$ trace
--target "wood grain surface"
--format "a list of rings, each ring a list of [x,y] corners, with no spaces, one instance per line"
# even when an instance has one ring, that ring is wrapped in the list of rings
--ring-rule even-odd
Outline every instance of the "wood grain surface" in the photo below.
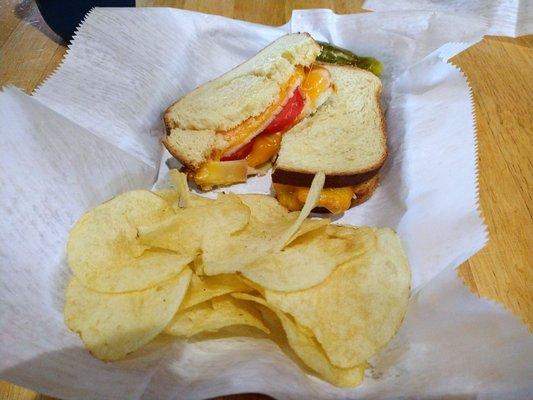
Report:
[[[490,237],[488,245],[459,268],[459,275],[474,293],[501,303],[533,330],[533,36],[525,36],[517,39],[489,37],[452,59],[465,73],[473,90],[477,120],[479,155],[479,187],[482,212],[489,229]],[[53,40],[53,36],[40,19],[32,0],[19,1],[5,1],[0,4],[0,86],[15,85],[30,93],[57,67],[67,48]],[[169,6],[209,13],[270,25],[280,25],[290,19],[292,9],[313,8],[330,8],[339,13],[361,12],[362,1],[336,0],[301,1],[291,0],[203,0],[157,1],[137,1],[138,6]],[[50,400],[50,398],[0,380],[0,400]],[[261,395],[240,395],[223,398],[239,400],[257,400],[267,398]]]

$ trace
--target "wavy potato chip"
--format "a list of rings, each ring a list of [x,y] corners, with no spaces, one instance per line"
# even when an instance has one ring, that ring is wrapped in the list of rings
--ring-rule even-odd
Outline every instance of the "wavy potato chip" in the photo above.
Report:
[[[293,317],[297,323],[310,329],[324,349],[332,364],[341,368],[349,368],[359,365],[372,356],[386,344],[397,331],[404,316],[408,303],[410,283],[410,270],[399,239],[393,231],[387,228],[382,229],[361,228],[353,229],[354,235],[359,236],[362,241],[372,240],[372,234],[377,236],[376,249],[365,253],[340,266],[322,283],[312,288],[296,292],[287,293],[265,290],[265,298],[268,303]]]
[[[226,294],[236,292],[249,292],[254,290],[235,275],[226,274],[213,276],[205,276],[203,277],[193,274],[189,288],[180,308],[182,310],[192,307],[200,303],[205,302],[213,298]]]
[[[290,213],[272,198],[259,195],[238,196],[249,208],[251,212],[249,223],[240,231],[235,233],[228,238],[217,235],[215,231],[204,243],[202,257],[204,274],[213,275],[236,272],[243,266],[269,252],[276,244],[281,234],[291,226],[296,218],[296,215]]]
[[[179,198],[180,199],[179,194],[175,188],[165,188],[160,190],[154,191],[153,193],[162,198],[175,210],[182,208],[202,206],[208,205],[215,200],[209,198],[203,197],[193,193],[189,193],[187,207],[180,206]]]
[[[288,316],[276,308],[267,303],[261,298],[245,294],[233,294],[235,298],[252,301],[262,305],[274,312],[281,322],[284,331],[289,345],[304,364],[319,375],[323,379],[337,386],[346,388],[355,387],[361,384],[366,366],[366,362],[351,368],[339,368],[331,364],[323,349],[314,337],[310,335]]]
[[[300,230],[301,226],[316,205],[320,197],[320,194],[324,186],[325,180],[325,173],[322,171],[318,171],[315,175],[310,187],[304,204],[294,224],[283,234],[279,241],[279,248],[280,250],[292,240],[294,239],[294,235]]]
[[[153,192],[156,194],[166,200],[169,205],[173,207],[174,211],[180,208],[194,207],[204,205],[208,205],[214,200],[200,196],[190,192],[187,182],[187,178],[186,174],[182,173],[175,169],[171,169],[169,172],[169,176],[173,187],[165,188]]]
[[[169,172],[170,179],[172,183],[175,187],[179,197],[178,202],[178,206],[182,208],[186,208],[190,206],[190,193],[187,181],[187,177],[186,174],[182,173],[175,169],[171,169]]]
[[[180,273],[193,259],[189,256],[182,256],[164,251],[151,250],[146,246],[140,243],[137,237],[137,225],[148,222],[157,223],[174,214],[164,200],[151,192],[144,190],[137,190],[122,194],[84,214],[74,226],[70,233],[67,248],[67,256],[70,267],[77,279],[88,288],[98,291],[115,293],[141,290],[151,287]]]
[[[187,256],[195,256],[199,253],[203,243],[207,238],[215,235],[221,240],[228,240],[230,234],[244,228],[250,219],[250,210],[235,194],[221,194],[218,198],[207,205],[201,205],[176,210],[175,214],[169,218],[156,224],[141,226],[138,229],[139,242],[145,245],[168,250]]]
[[[290,240],[289,240],[285,246],[289,245],[295,240],[301,236],[305,235],[313,231],[329,225],[332,222],[326,218],[311,218],[309,219],[305,219],[302,223],[300,227]]]
[[[239,195],[240,199],[248,206],[251,212],[249,223],[242,230],[231,235],[229,239],[215,234],[204,241],[202,258],[203,264],[203,270],[206,275],[214,275],[239,271],[244,267],[271,252],[279,246],[280,240],[288,230],[292,228],[300,213],[296,212],[289,212],[273,198],[267,195]],[[298,232],[293,236],[291,240],[295,239],[300,235],[321,227],[325,224],[314,220],[305,221]]]
[[[117,294],[96,292],[86,288],[76,278],[72,279],[67,289],[64,313],[65,322],[68,327],[79,334],[87,349],[97,358],[108,361],[119,359],[136,350],[150,341],[161,332],[170,321],[178,308],[187,290],[192,272],[187,268],[181,274],[154,287],[141,291]]]
[[[94,290],[106,293],[124,293],[146,289],[165,281],[182,272],[193,259],[195,257],[189,256],[184,256],[162,251],[145,250],[142,255],[125,264],[113,265],[106,269],[99,270],[97,274],[87,276],[85,285]]]
[[[209,301],[198,304],[183,311],[178,312],[173,318],[164,331],[167,334],[189,338],[200,333],[209,332],[215,332],[225,327],[237,325],[245,325],[254,327],[268,334],[269,330],[264,324],[260,312],[248,303],[228,296],[220,296]]]
[[[165,188],[163,189],[157,190],[153,192],[155,194],[163,199],[167,202],[169,206],[173,206],[173,205],[178,203],[179,199],[179,195],[175,188]]]
[[[325,280],[337,266],[355,257],[365,251],[365,247],[360,245],[360,241],[355,240],[351,237],[337,237],[326,234],[326,228],[324,227],[310,232],[296,239],[282,250],[274,253],[270,253],[244,267],[240,271],[244,277],[266,289],[285,292],[307,289],[316,285]]]

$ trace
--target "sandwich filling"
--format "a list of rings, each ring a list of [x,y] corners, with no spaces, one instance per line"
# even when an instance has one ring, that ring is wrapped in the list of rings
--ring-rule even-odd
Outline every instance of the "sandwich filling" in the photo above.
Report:
[[[352,203],[357,204],[364,202],[372,193],[378,184],[378,175],[375,176],[359,184],[352,186],[329,188],[323,188],[315,208],[323,208],[333,214],[338,214],[344,212],[352,206]],[[308,194],[310,188],[278,183],[273,183],[273,187],[279,202],[290,211],[298,211],[302,209]]]
[[[209,161],[200,166],[194,173],[194,180],[203,190],[207,190],[216,185],[224,185],[246,181],[247,175],[259,172],[258,167],[270,161],[278,153],[281,143],[282,135],[299,121],[317,110],[327,99],[333,89],[332,81],[328,69],[312,64],[309,69],[299,65],[287,82],[280,90],[277,99],[260,114],[249,118],[234,128],[227,131],[217,133],[222,140],[224,146],[213,151]]]

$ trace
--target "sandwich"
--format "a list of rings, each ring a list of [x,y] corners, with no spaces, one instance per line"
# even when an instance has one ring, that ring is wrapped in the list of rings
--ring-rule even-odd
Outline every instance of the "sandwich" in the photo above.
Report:
[[[379,169],[386,158],[386,140],[379,100],[381,89],[380,79],[370,72],[350,65],[337,65],[320,61],[323,47],[307,33],[296,33],[281,37],[247,61],[225,74],[197,88],[170,106],[163,115],[167,133],[162,142],[170,153],[182,163],[189,177],[203,190],[244,181],[251,175],[264,173],[274,161],[273,187],[279,202],[290,210],[299,210],[303,205],[314,174],[322,170],[326,175],[325,185],[317,205],[320,210],[339,213],[367,199],[377,186]]]

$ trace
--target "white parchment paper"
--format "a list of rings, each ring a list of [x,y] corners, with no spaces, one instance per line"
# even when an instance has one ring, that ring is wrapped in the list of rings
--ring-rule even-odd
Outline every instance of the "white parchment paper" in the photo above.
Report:
[[[486,229],[478,213],[475,128],[470,90],[463,74],[446,60],[480,39],[487,26],[486,20],[427,11],[374,13],[338,16],[328,10],[295,11],[289,23],[277,28],[173,9],[94,9],[81,26],[60,69],[30,97],[11,87],[0,93],[0,210],[0,274],[0,377],[50,395],[66,399],[194,399],[239,392],[263,392],[279,398],[423,398],[453,395],[462,398],[525,398],[532,393],[533,341],[522,324],[499,306],[470,294],[455,275],[455,268],[487,243]],[[168,155],[159,144],[162,133],[161,113],[170,103],[198,85],[234,67],[283,34],[306,30],[316,37],[382,60],[385,66],[383,103],[386,110],[390,155],[383,169],[381,185],[370,201],[345,213],[340,222],[394,227],[402,238],[413,270],[413,293],[406,319],[400,331],[387,348],[373,359],[363,386],[353,390],[341,390],[304,373],[270,341],[246,338],[221,339],[195,343],[155,343],[121,362],[105,364],[91,357],[83,348],[81,341],[63,325],[63,290],[69,275],[65,259],[65,244],[69,228],[84,211],[125,190],[163,183],[166,177]],[[230,188],[236,192],[270,192],[269,175]]]
[[[393,2],[384,0],[366,0],[363,5],[364,9],[379,11],[404,10],[423,10],[462,14],[472,19],[485,18],[488,24],[486,34],[492,35],[518,37],[524,35],[533,34],[533,2],[530,0],[397,0]]]

